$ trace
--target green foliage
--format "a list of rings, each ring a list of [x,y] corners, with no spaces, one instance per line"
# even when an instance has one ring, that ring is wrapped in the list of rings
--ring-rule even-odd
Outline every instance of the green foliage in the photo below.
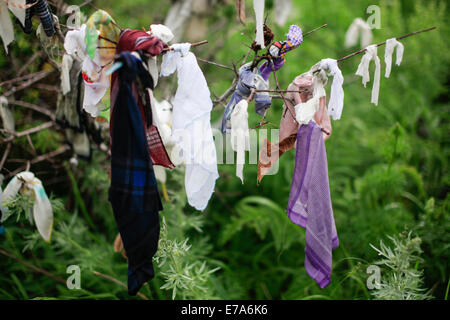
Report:
[[[235,209],[238,215],[231,218],[231,222],[224,227],[221,236],[219,243],[223,245],[228,241],[245,226],[247,226],[255,230],[261,240],[266,240],[267,232],[270,231],[276,250],[279,252],[286,250],[295,242],[299,241],[300,237],[298,228],[294,225],[286,218],[284,210],[275,203],[269,199],[255,196],[250,196],[243,199],[237,203]]]
[[[448,11],[445,1],[418,1],[382,0],[377,2],[381,9],[381,29],[373,30],[374,43],[436,25],[436,30],[404,39],[405,52],[401,66],[394,66],[389,79],[382,77],[378,107],[370,103],[371,82],[366,89],[354,74],[360,57],[354,57],[340,64],[344,77],[345,102],[342,119],[333,123],[333,134],[326,143],[331,195],[340,245],[333,253],[332,283],[323,290],[307,275],[304,266],[304,230],[290,222],[285,212],[294,168],[295,153],[292,149],[280,158],[278,174],[264,178],[260,186],[256,185],[256,165],[244,165],[245,185],[235,178],[235,165],[220,165],[216,191],[204,212],[197,212],[186,204],[183,169],[178,168],[168,173],[167,186],[170,202],[163,202],[161,240],[155,262],[156,277],[141,289],[141,293],[152,299],[311,299],[442,298],[448,297],[450,251],[449,138],[448,70],[450,61]],[[67,265],[78,264],[82,271],[81,290],[70,290],[62,283],[40,273],[31,272],[27,266],[4,256],[0,259],[0,299],[132,299],[122,287],[92,273],[96,271],[127,283],[127,262],[121,255],[113,251],[113,242],[118,232],[108,197],[108,157],[97,149],[90,160],[79,160],[79,166],[68,165],[45,176],[45,165],[34,166],[48,193],[54,194],[53,204],[55,215],[54,231],[51,244],[45,243],[34,228],[26,221],[28,204],[23,197],[11,204],[13,215],[5,221],[6,234],[0,237],[0,247],[23,260],[65,280]],[[365,10],[373,1],[323,0],[318,7],[315,0],[294,0],[292,12],[285,27],[274,26],[272,11],[267,20],[278,40],[282,40],[290,23],[297,23],[306,31],[328,22],[329,26],[307,37],[300,47],[286,55],[286,64],[277,74],[281,87],[286,88],[293,79],[323,58],[340,58],[359,48],[343,49],[345,31],[355,17],[368,18]],[[243,58],[254,36],[254,23],[249,4],[246,26],[237,25],[233,2],[219,1],[206,17],[208,45],[194,48],[196,56],[228,65]],[[162,23],[172,1],[122,0],[111,1],[97,0],[94,5],[108,11],[120,26],[139,29],[152,23]],[[17,41],[11,48],[12,60],[0,54],[0,68],[7,78],[12,62],[16,68],[37,50],[34,42],[16,30]],[[229,87],[234,74],[228,70],[201,63],[212,93],[219,96]],[[383,256],[380,266],[385,268],[384,287],[372,293],[366,286],[366,269],[381,251]],[[62,135],[46,130],[31,137],[38,154],[56,149],[62,141]],[[18,132],[49,119],[25,111],[17,106],[14,113]],[[19,99],[32,103],[53,100],[52,96],[35,88],[28,88]],[[155,95],[158,99],[173,96],[176,87],[174,79],[160,79]],[[16,140],[13,158],[31,158],[24,150],[30,144],[24,137]],[[274,100],[266,120],[279,124],[282,107],[281,100]],[[416,237],[395,237],[390,248],[379,240],[411,229]],[[221,118],[224,109],[217,105],[211,116],[214,124]],[[261,119],[249,107],[249,124],[252,128]],[[63,183],[50,184],[50,179],[56,176],[68,176]],[[82,10],[88,17],[94,10],[86,5]],[[378,51],[384,71],[383,50],[381,46]],[[369,243],[380,243],[380,248],[374,251]],[[423,293],[419,288],[429,288],[430,292]],[[29,72],[39,72],[31,65]],[[55,76],[50,84],[59,83]],[[272,2],[266,1],[269,10]]]
[[[372,292],[376,299],[389,300],[423,300],[432,298],[426,290],[422,288],[423,282],[423,271],[418,269],[418,265],[422,260],[419,255],[422,252],[420,248],[421,240],[419,237],[411,238],[411,232],[407,234],[401,234],[397,237],[389,237],[393,244],[394,248],[392,249],[384,244],[381,239],[379,249],[372,245],[371,246],[382,258],[374,263],[389,268],[382,272],[380,287]]]
[[[220,269],[218,268],[210,270],[206,267],[206,262],[195,261],[192,263],[186,263],[185,256],[189,254],[191,246],[187,244],[188,238],[183,241],[169,240],[165,220],[162,225],[158,251],[154,259],[161,271],[161,276],[165,278],[165,283],[160,289],[172,290],[172,299],[175,299],[177,292],[181,292],[182,299],[213,299],[211,288],[207,286],[210,275]]]

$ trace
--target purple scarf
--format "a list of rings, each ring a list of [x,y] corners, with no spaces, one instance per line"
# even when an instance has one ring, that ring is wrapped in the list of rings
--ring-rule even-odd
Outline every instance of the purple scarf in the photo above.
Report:
[[[331,280],[332,250],[338,247],[339,243],[333,215],[329,186],[326,151],[320,127],[311,120],[308,125],[302,125],[297,132],[296,161],[291,188],[287,210],[288,215],[292,222],[306,229],[305,267],[307,272],[318,284],[322,288],[328,285]]]

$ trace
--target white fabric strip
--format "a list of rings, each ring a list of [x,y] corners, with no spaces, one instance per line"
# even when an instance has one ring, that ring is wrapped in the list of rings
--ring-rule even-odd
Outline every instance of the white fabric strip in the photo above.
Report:
[[[53,211],[49,200],[40,180],[31,172],[25,171],[19,173],[9,182],[4,191],[2,196],[4,201],[10,201],[14,199],[20,191],[24,195],[30,196],[34,203],[33,208],[33,216],[35,224],[40,235],[45,241],[49,242],[51,237],[53,222]],[[2,209],[7,212],[7,207]]]
[[[170,46],[175,50],[169,52],[164,55],[161,70],[161,76],[168,76],[177,70],[178,86],[176,94],[173,100],[172,138],[181,151],[186,166],[185,181],[185,188],[189,204],[198,210],[204,210],[214,191],[215,182],[218,177],[216,149],[214,143],[210,121],[210,115],[212,108],[210,93],[206,80],[197,62],[195,55],[189,51],[190,44],[178,44]]]
[[[26,0],[9,0],[8,3],[8,7],[9,9],[20,22],[23,26],[25,25],[26,7]]]
[[[387,40],[386,39],[385,58],[385,62],[386,66],[385,75],[386,78],[389,78],[391,70],[392,60],[392,55],[395,48],[397,48],[396,53],[396,65],[398,66],[401,64],[403,56],[404,51],[404,47],[403,44],[398,41],[394,38],[392,38]]]
[[[66,95],[71,90],[70,77],[70,69],[72,68],[73,62],[73,58],[68,54],[64,54],[63,57],[61,67],[61,72],[60,76],[61,80],[61,87],[63,95]]]
[[[159,38],[162,41],[166,43],[170,42],[174,37],[174,35],[170,29],[166,26],[162,24],[154,24],[150,25],[150,30],[149,34],[152,34]]]
[[[14,33],[13,26],[10,15],[9,14],[7,5],[4,1],[0,1],[0,36],[2,39],[3,43],[6,53],[8,53],[8,45],[12,42],[14,41]]]
[[[374,79],[372,90],[371,102],[377,105],[378,101],[380,81],[380,60],[377,55],[377,45],[371,45],[366,48],[366,52],[362,58],[357,70],[356,75],[362,76],[362,82],[365,88],[367,82],[370,81],[369,68],[370,61],[374,60],[375,64],[375,68]]]
[[[236,176],[240,178],[242,183],[244,182],[243,175],[243,169],[245,161],[245,151],[250,151],[250,142],[248,122],[248,103],[246,99],[242,99],[235,107],[232,114],[230,119],[231,125],[231,145],[233,150],[237,152],[236,169]]]
[[[68,54],[78,58],[81,61],[83,61],[87,55],[86,52],[85,36],[86,30],[86,24],[83,24],[79,29],[68,31],[66,34],[64,44],[64,48]]]
[[[328,76],[333,76],[333,79],[328,107],[328,113],[332,118],[334,120],[338,120],[341,118],[344,102],[344,92],[343,87],[344,78],[342,73],[337,64],[337,60],[328,58],[326,59],[322,59],[319,64],[320,68],[328,72]]]
[[[361,49],[367,46],[371,43],[372,39],[372,32],[370,26],[364,20],[360,18],[356,18],[352,23],[348,29],[345,36],[345,47],[347,48],[352,47],[356,45],[361,34]]]
[[[296,120],[300,125],[304,124],[308,124],[314,117],[315,113],[319,110],[319,104],[320,98],[326,96],[326,93],[324,88],[324,84],[318,77],[314,75],[313,82],[314,80],[314,86],[313,97],[306,101],[307,102],[297,104],[294,108],[295,108]],[[325,77],[325,83],[326,81],[326,75]],[[324,71],[318,71],[321,72],[326,72]]]
[[[8,106],[8,101],[6,97],[2,96],[0,96],[0,115],[2,119],[3,127],[3,128],[11,131],[15,131],[15,122],[14,115],[12,111]]]
[[[260,45],[263,50],[265,48],[264,41],[264,32],[263,28],[264,18],[264,10],[265,0],[253,0],[256,22],[256,40],[255,38],[256,44]]]
[[[289,16],[292,11],[292,0],[275,0],[274,6],[275,8],[275,15],[274,20],[275,18],[275,23],[279,26],[284,26]]]

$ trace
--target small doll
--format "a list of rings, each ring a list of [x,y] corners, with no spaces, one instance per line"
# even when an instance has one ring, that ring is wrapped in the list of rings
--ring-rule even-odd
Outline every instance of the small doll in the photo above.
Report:
[[[264,62],[259,69],[260,69],[262,77],[267,80],[272,72],[280,69],[284,65],[285,61],[285,54],[290,51],[298,47],[303,41],[303,36],[302,31],[300,27],[296,25],[291,25],[288,32],[286,41],[278,41],[272,44],[269,48],[268,53],[274,65],[269,61]]]

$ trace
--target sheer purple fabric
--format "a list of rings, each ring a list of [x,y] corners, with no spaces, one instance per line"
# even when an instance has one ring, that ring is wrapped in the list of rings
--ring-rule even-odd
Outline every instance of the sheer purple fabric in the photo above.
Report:
[[[312,121],[307,125],[302,125],[299,129],[297,134],[296,161],[287,210],[288,216],[292,222],[306,229],[305,266],[308,275],[316,281],[321,288],[326,286],[331,282],[332,252],[339,244],[333,213],[330,195],[326,151],[320,127]]]

